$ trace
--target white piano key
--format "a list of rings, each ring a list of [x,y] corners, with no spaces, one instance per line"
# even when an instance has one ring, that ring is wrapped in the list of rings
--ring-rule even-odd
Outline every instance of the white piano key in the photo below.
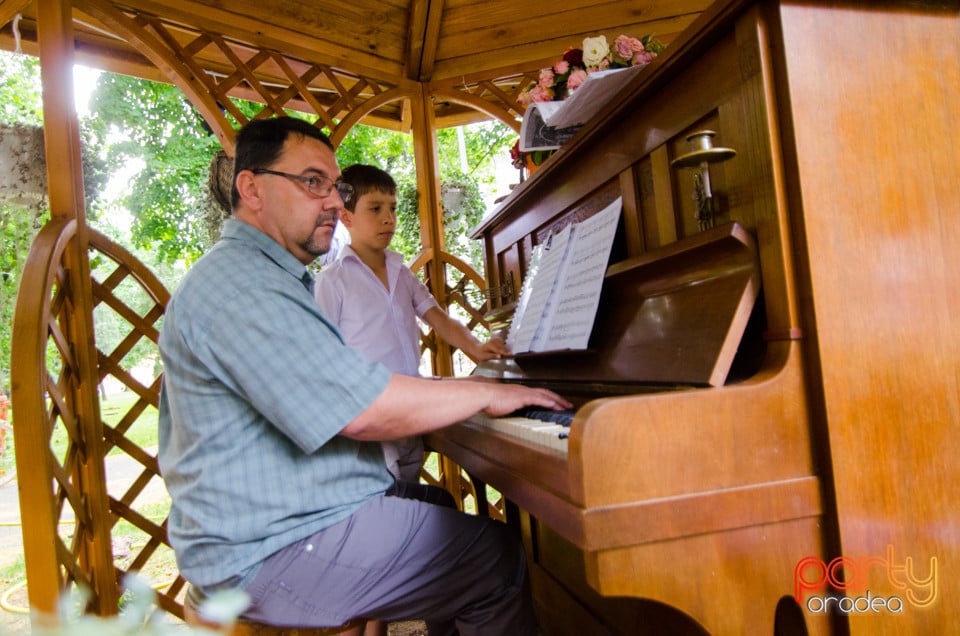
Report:
[[[496,418],[480,413],[470,418],[470,422],[522,440],[559,450],[565,453],[568,452],[568,441],[566,437],[561,438],[561,434],[569,431],[569,427],[541,420],[512,416]]]

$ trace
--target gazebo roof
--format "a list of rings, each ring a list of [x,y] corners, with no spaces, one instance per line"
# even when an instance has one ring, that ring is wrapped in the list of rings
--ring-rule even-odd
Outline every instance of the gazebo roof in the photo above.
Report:
[[[72,14],[76,61],[96,68],[169,82],[174,60],[186,61],[192,74],[173,81],[188,91],[193,81],[198,92],[212,92],[221,107],[224,96],[263,101],[274,98],[280,107],[324,112],[334,120],[362,111],[363,122],[404,131],[410,128],[409,100],[402,98],[426,87],[433,102],[436,126],[442,127],[494,116],[506,121],[521,115],[513,105],[518,90],[535,77],[536,70],[556,60],[568,46],[578,45],[586,35],[627,33],[638,37],[650,33],[667,43],[711,4],[710,0],[634,1],[613,0],[588,2],[569,0],[547,3],[520,3],[508,0],[351,0],[232,0],[228,2],[168,0],[75,0]],[[13,51],[18,41],[25,52],[37,54],[37,1],[9,0],[0,4],[0,47]]]

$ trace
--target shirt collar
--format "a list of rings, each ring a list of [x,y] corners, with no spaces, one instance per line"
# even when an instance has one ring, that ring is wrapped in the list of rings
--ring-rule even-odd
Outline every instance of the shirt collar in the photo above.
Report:
[[[351,258],[362,263],[362,261],[359,256],[350,244],[345,244],[339,253],[338,260],[343,260],[347,258]],[[385,253],[388,266],[396,264],[403,264],[403,256],[404,255],[386,248]]]

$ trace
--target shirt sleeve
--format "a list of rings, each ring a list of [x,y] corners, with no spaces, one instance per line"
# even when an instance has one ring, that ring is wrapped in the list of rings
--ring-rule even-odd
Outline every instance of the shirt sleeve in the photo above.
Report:
[[[439,305],[434,297],[420,279],[408,268],[404,266],[399,273],[404,285],[408,287],[417,316],[421,318],[432,308],[439,308]]]

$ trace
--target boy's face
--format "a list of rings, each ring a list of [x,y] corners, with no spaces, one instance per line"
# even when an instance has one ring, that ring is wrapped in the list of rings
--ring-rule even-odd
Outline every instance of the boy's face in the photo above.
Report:
[[[359,197],[353,211],[344,210],[341,215],[341,221],[348,230],[351,237],[351,246],[370,249],[385,250],[392,239],[396,228],[396,195],[374,190]]]

